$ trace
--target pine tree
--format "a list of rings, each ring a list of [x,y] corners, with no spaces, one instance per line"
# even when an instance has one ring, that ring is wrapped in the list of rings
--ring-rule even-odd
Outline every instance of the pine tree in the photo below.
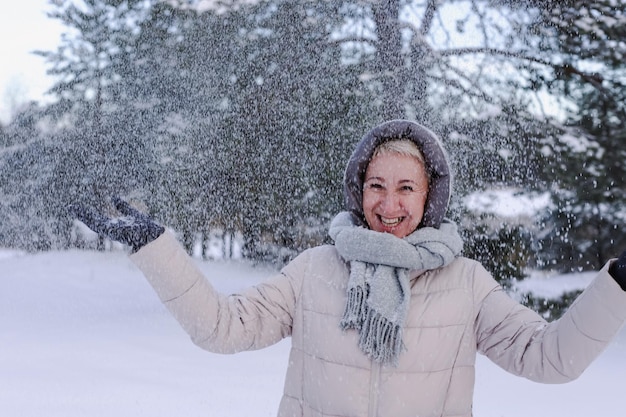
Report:
[[[236,167],[223,182],[231,185],[229,198],[232,203],[225,206],[225,218],[237,219],[246,239],[245,249],[247,256],[256,258],[271,257],[283,262],[304,248],[320,243],[326,237],[325,228],[331,217],[340,210],[343,168],[352,146],[367,127],[369,94],[360,87],[356,67],[342,64],[339,46],[331,41],[332,28],[337,26],[335,10],[324,2],[304,2],[272,1],[259,3],[248,11],[247,25],[243,27],[241,58],[233,77],[236,81],[232,111],[226,132],[231,141],[231,162]]]
[[[626,29],[621,23],[626,16],[626,6],[609,0],[600,0],[591,2],[573,1],[546,11],[545,32],[559,41],[557,52],[571,60],[565,61],[553,85],[561,90],[572,104],[566,123],[554,140],[547,143],[544,149],[547,157],[546,176],[552,179],[554,209],[546,219],[546,224],[549,228],[543,241],[544,263],[568,270],[575,268],[598,269],[610,258],[618,255],[626,245],[623,231],[626,225],[626,189],[622,180],[626,173],[625,156],[626,131],[622,122],[626,114],[626,86],[623,82],[626,70],[623,60],[626,49],[622,41],[626,35]],[[586,73],[577,68],[591,68]]]

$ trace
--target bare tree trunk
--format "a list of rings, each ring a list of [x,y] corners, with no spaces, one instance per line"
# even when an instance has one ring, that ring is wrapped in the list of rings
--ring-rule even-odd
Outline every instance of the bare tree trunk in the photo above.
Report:
[[[232,234],[228,229],[224,229],[223,233],[222,234],[222,242],[223,258],[226,259],[231,259],[232,257]]]
[[[195,233],[193,231],[189,230],[183,230],[182,233],[182,242],[183,246],[186,250],[189,255],[192,256],[194,255]]]
[[[399,17],[400,5],[400,0],[383,0],[373,6],[373,15],[377,30],[378,38],[378,44],[375,68],[381,78],[383,90],[383,96],[382,115],[385,120],[404,117],[404,89],[402,75],[404,73],[403,68],[402,46]]]

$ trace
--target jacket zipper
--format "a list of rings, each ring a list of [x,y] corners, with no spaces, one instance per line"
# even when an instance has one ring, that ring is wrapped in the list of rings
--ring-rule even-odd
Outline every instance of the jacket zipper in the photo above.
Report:
[[[368,408],[368,417],[375,417],[378,415],[376,413],[378,408],[379,390],[380,379],[381,369],[381,364],[376,361],[372,361],[372,364],[370,380],[369,403]]]

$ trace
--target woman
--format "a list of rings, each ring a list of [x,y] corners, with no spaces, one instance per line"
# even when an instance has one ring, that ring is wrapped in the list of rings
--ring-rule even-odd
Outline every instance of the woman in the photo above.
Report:
[[[462,244],[455,225],[444,218],[450,197],[451,177],[446,155],[434,133],[411,121],[395,120],[377,126],[363,137],[349,160],[345,173],[344,192],[348,211],[341,213],[331,223],[329,233],[335,243],[306,250],[274,277],[242,294],[226,296],[217,293],[195,266],[173,235],[119,199],[115,203],[125,218],[107,219],[89,210],[75,209],[79,218],[98,233],[134,246],[133,260],[143,272],[163,302],[198,346],[214,352],[229,353],[262,348],[291,335],[292,345],[279,416],[471,416],[476,352],[484,354],[507,371],[536,381],[554,383],[574,380],[608,344],[626,319],[626,254],[606,265],[561,319],[548,324],[537,314],[512,300],[479,263],[460,256]]]

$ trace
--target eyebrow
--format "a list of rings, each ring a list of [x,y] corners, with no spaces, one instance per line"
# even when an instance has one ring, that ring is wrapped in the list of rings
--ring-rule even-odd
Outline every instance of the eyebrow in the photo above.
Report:
[[[364,183],[372,180],[376,180],[381,182],[385,182],[384,178],[382,177],[373,176],[364,180]],[[419,182],[409,179],[403,179],[399,181],[399,184],[410,183],[414,184],[419,185]]]

